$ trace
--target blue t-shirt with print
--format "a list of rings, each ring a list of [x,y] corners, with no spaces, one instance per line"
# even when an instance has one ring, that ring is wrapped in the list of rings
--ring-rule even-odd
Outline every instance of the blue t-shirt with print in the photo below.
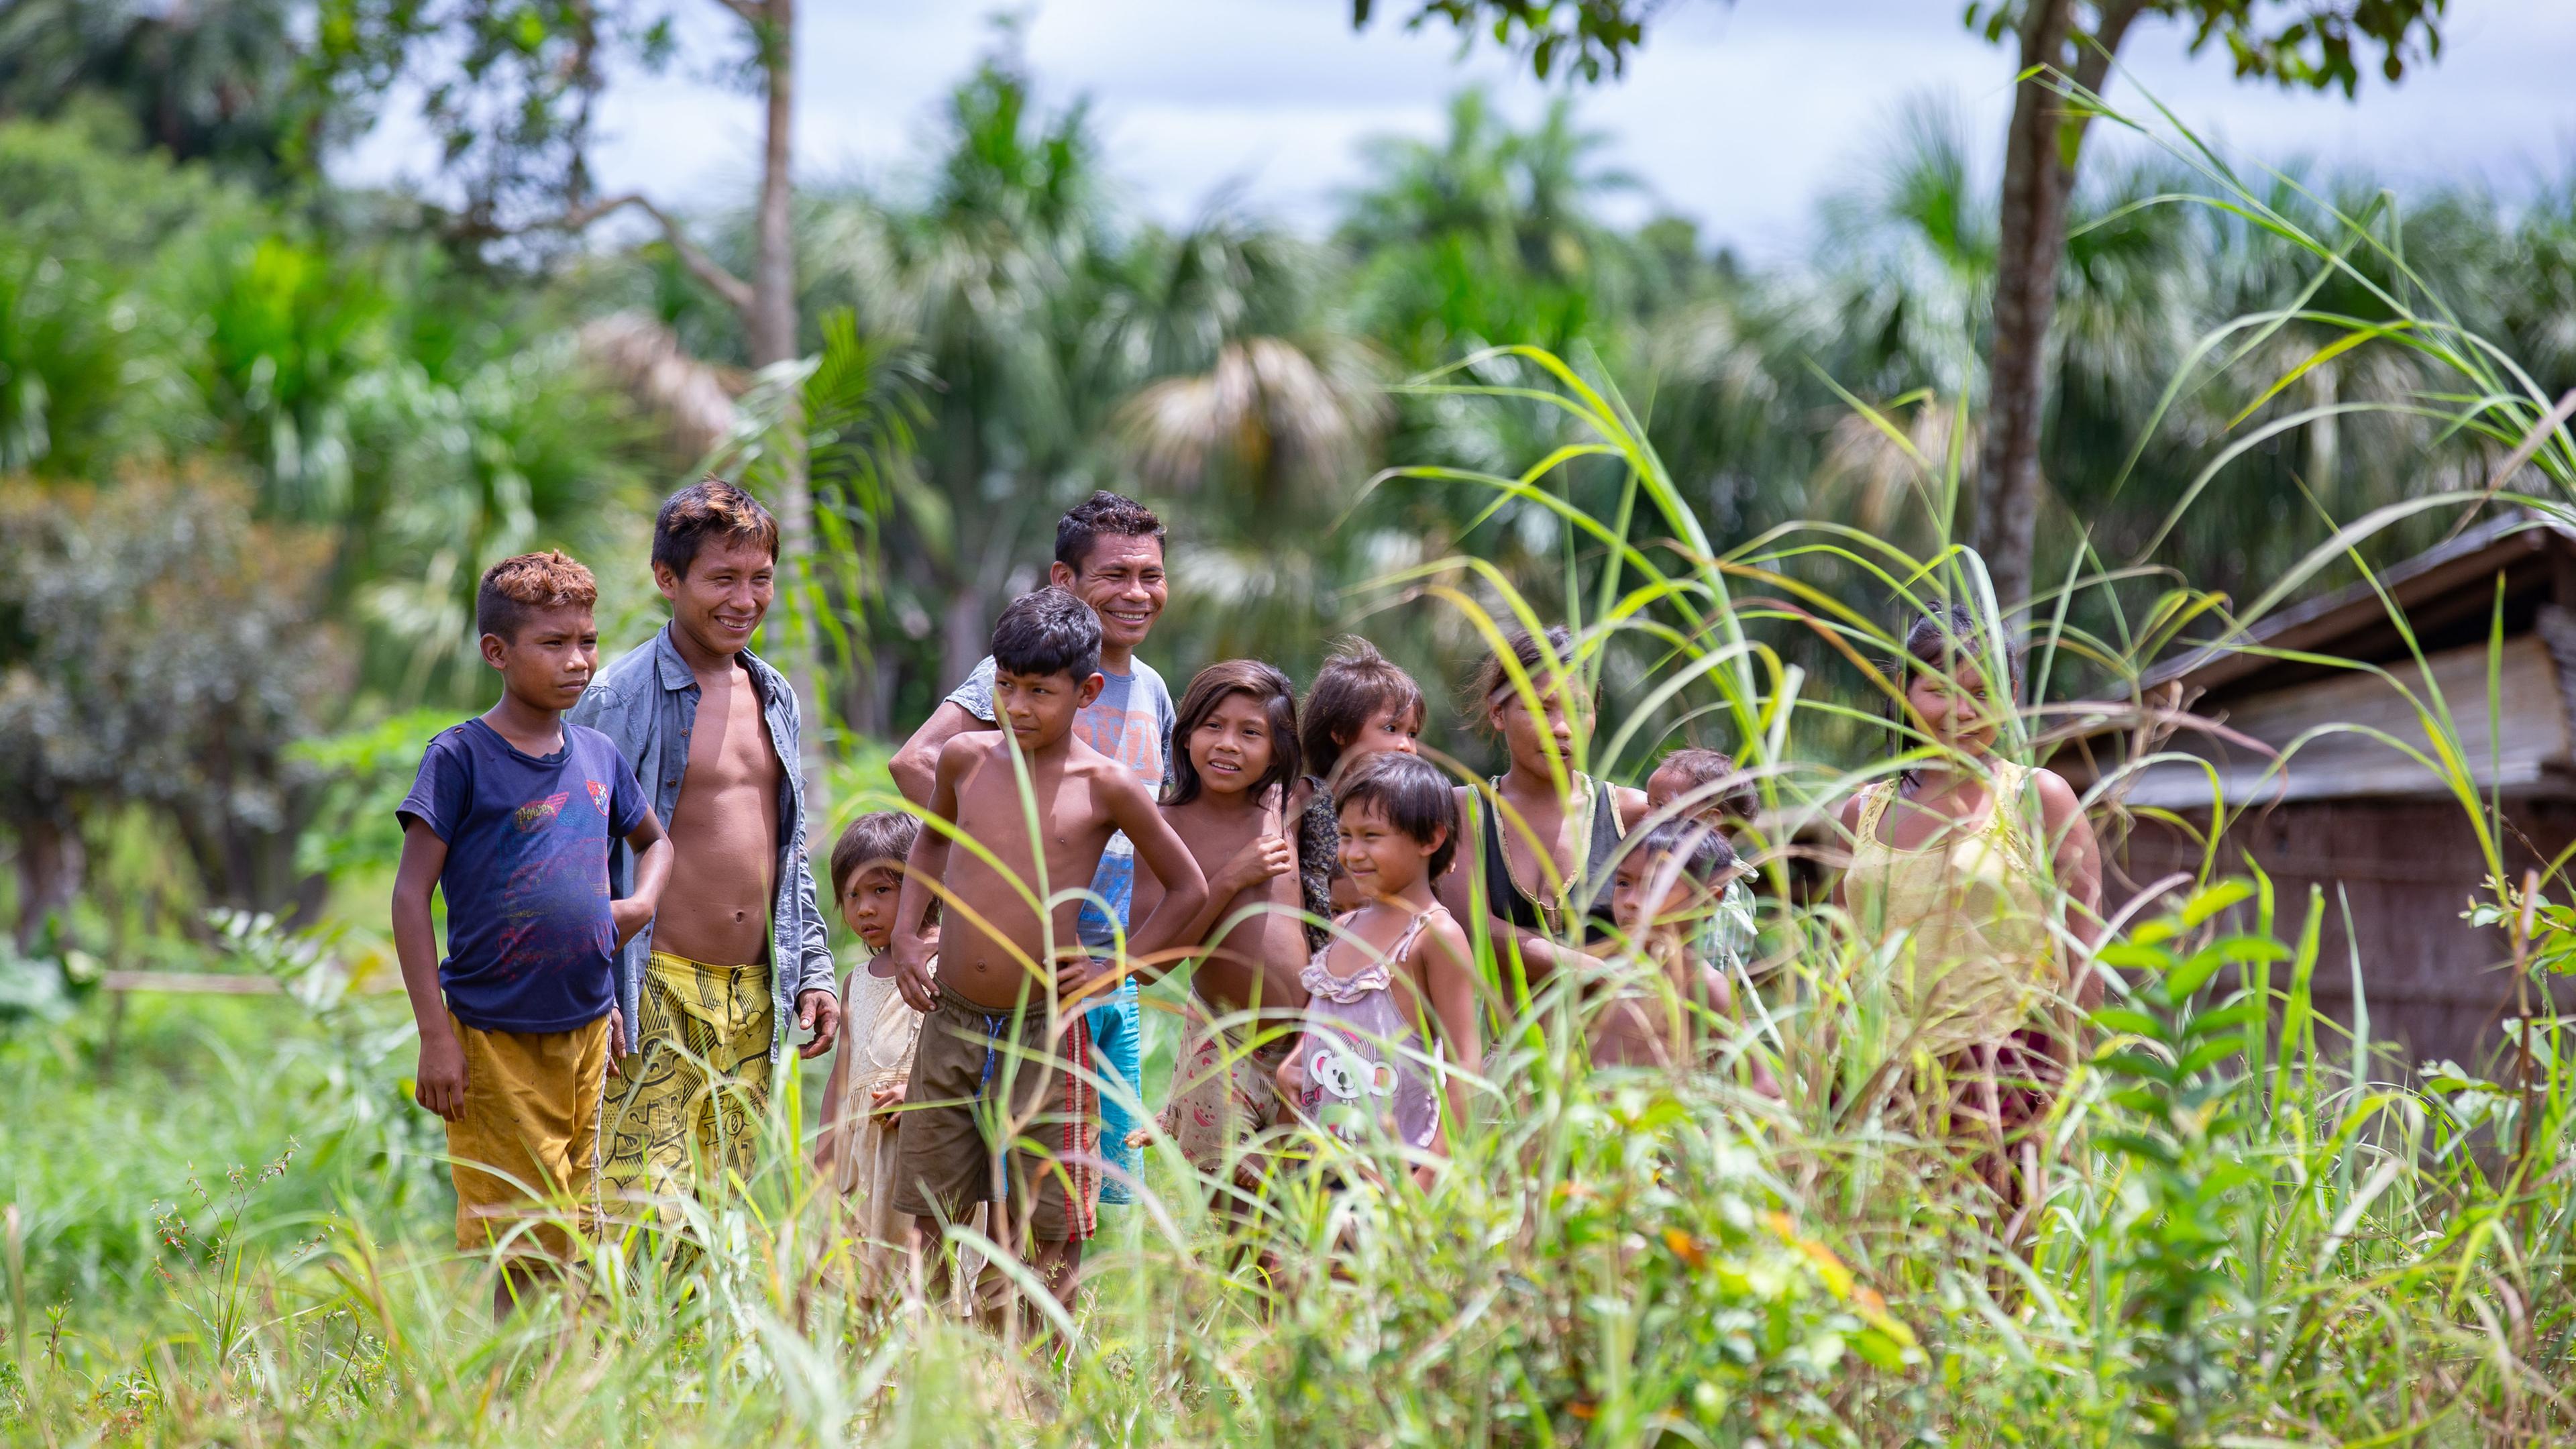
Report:
[[[1099,695],[1076,715],[1072,734],[1092,748],[1128,767],[1156,798],[1169,771],[1176,707],[1161,675],[1142,660],[1131,660],[1130,674],[1103,672],[1104,685]],[[1083,901],[1077,924],[1077,937],[1084,946],[1105,953],[1130,919],[1136,869],[1132,846],[1123,833],[1113,833],[1100,861],[1090,890],[1111,905],[1115,921],[1090,899]],[[980,721],[993,723],[994,661],[988,655],[947,699]]]
[[[397,808],[398,821],[419,820],[448,845],[439,885],[446,903],[447,951],[439,975],[449,1009],[465,1024],[484,1031],[557,1032],[581,1027],[606,1015],[614,1002],[613,953],[616,946],[608,879],[609,843],[632,832],[650,812],[633,771],[606,734],[567,722],[562,749],[546,757],[528,756],[478,717],[440,733],[428,745],[413,788]]]

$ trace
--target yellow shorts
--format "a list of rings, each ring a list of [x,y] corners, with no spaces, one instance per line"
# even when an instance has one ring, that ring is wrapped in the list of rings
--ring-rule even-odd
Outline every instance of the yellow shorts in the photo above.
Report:
[[[774,1009],[768,965],[716,966],[656,950],[649,955],[625,1078],[606,1109],[609,1150],[603,1171],[609,1191],[623,1200],[659,1201],[666,1218],[673,1200],[722,1183],[728,1171],[748,1179],[754,1169],[759,1129],[770,1096]]]
[[[567,1221],[587,1234],[595,1229],[600,1109],[606,1070],[607,1019],[568,1031],[539,1033],[485,1031],[467,1025],[448,1017],[465,1055],[466,1087],[463,1116],[445,1125],[458,1205],[456,1237],[460,1250],[480,1251],[498,1244],[514,1256],[546,1256],[563,1262],[572,1256]]]

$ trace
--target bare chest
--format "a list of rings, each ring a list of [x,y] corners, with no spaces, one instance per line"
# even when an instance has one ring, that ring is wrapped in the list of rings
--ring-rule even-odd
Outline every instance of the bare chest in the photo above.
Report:
[[[715,790],[774,788],[780,781],[781,767],[769,737],[757,692],[746,682],[738,681],[722,691],[705,691],[690,736],[685,787],[692,784]]]
[[[960,792],[958,822],[960,829],[1018,874],[1042,859],[1047,863],[1051,891],[1087,883],[1114,831],[1093,781],[1079,772],[1047,767],[1032,769],[1024,785],[1009,759],[982,762]],[[952,863],[963,864],[973,858],[971,852],[952,852]]]
[[[1582,842],[1576,837],[1583,817],[1567,809],[1564,802],[1551,794],[1541,799],[1523,799],[1506,792],[1501,795],[1500,828],[1505,858],[1515,881],[1533,894],[1545,894],[1546,883],[1571,876]]]

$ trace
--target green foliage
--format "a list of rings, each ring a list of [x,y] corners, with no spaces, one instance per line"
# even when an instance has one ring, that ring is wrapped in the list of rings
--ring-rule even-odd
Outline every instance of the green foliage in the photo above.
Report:
[[[665,8],[653,3],[587,3],[581,0],[327,0],[319,6],[308,83],[342,113],[370,115],[407,81],[419,88],[422,121],[438,140],[443,167],[464,189],[449,228],[463,239],[488,242],[591,201],[588,155],[592,114],[609,74],[627,64],[658,72],[674,54],[674,34]]]
[[[1469,43],[1480,30],[1489,31],[1494,42],[1514,51],[1542,81],[1553,77],[1561,60],[1567,75],[1597,83],[1605,66],[1614,77],[1623,74],[1628,52],[1643,44],[1645,20],[1660,0],[1471,0],[1421,0],[1405,26],[1415,31],[1436,20],[1453,25]],[[1352,0],[1353,26],[1365,27],[1373,16],[1374,0]]]
[[[75,840],[86,819],[130,801],[151,807],[217,900],[259,905],[285,904],[300,886],[291,864],[308,809],[309,780],[288,753],[345,686],[344,653],[317,611],[326,549],[311,532],[255,522],[243,490],[229,479],[202,474],[183,478],[141,474],[105,490],[0,486],[0,695],[0,746],[16,764],[6,778],[6,814],[34,850],[37,833]],[[41,912],[59,903],[60,882],[21,901],[21,912]],[[57,856],[77,875],[77,847]]]
[[[2198,943],[2186,934],[2254,892],[2240,881],[2197,892],[2175,915],[2150,922],[2099,959],[2138,980],[2124,1005],[2095,1012],[2094,1023],[2121,1043],[2095,1063],[2116,1088],[2104,1100],[2113,1113],[2098,1141],[2130,1171],[2126,1254],[2106,1266],[2129,1285],[2122,1314],[2140,1330],[2135,1378],[2148,1442],[2159,1446],[2206,1443],[2240,1376],[2210,1310],[2242,1310],[2245,1286],[2228,1271],[2252,1218],[2247,1189],[2260,1179],[2263,1104],[2259,1069],[2269,1017],[2262,986],[2247,974],[2289,954],[2269,935],[2230,935]],[[2223,971],[2247,983],[2225,1004],[2199,1002],[2201,991]]]
[[[155,5],[132,0],[0,0],[0,114],[50,117],[107,99],[123,112],[119,119],[155,147],[180,160],[210,160],[245,176],[273,180],[293,161],[309,158],[311,132],[320,124],[303,86],[297,7],[288,0],[201,0],[185,5]]]
[[[298,845],[297,869],[310,873],[367,877],[389,872],[400,861],[401,835],[387,825],[412,784],[430,738],[459,722],[451,709],[423,709],[388,716],[372,724],[296,741],[289,757],[324,779],[324,798]]]

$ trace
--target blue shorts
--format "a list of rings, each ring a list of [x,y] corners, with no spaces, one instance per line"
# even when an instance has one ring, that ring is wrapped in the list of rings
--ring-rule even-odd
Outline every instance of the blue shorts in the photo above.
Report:
[[[1105,1082],[1099,1095],[1101,1118],[1100,1152],[1106,1166],[1101,1176],[1100,1202],[1124,1205],[1133,1201],[1130,1184],[1141,1170],[1142,1152],[1126,1142],[1138,1123],[1125,1104],[1136,1095],[1141,1074],[1141,1007],[1137,983],[1131,975],[1115,995],[1085,1015],[1093,1042],[1094,1060]]]

